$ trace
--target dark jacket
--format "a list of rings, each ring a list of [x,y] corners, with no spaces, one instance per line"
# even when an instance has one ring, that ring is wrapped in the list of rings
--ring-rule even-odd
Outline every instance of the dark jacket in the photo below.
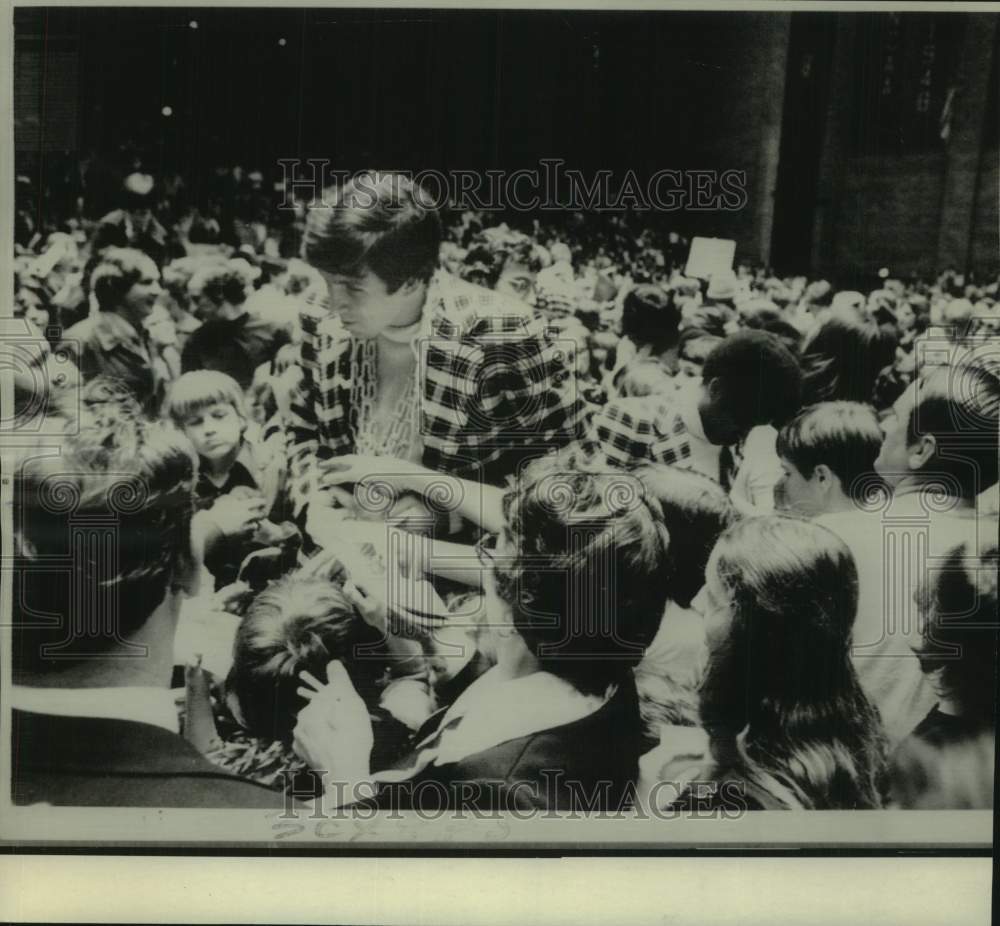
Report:
[[[207,761],[192,745],[178,735],[151,724],[113,719],[57,716],[14,710],[12,714],[12,801],[18,805],[41,803],[63,806],[230,808],[282,809],[284,798],[280,793],[229,774]]]
[[[508,811],[512,810],[613,811],[632,807],[638,771],[641,728],[636,687],[630,678],[603,707],[580,720],[506,741],[452,763],[428,766],[408,781],[382,786],[371,803],[385,809]],[[444,716],[443,710],[434,715],[417,734],[418,743],[434,733]],[[397,765],[403,769],[416,758],[411,755]]]
[[[96,255],[108,247],[125,247],[139,250],[147,254],[158,266],[162,266],[169,255],[169,237],[167,231],[155,218],[151,218],[148,227],[143,230],[133,228],[131,237],[129,233],[129,225],[125,210],[115,210],[101,218],[91,242],[91,252]]]

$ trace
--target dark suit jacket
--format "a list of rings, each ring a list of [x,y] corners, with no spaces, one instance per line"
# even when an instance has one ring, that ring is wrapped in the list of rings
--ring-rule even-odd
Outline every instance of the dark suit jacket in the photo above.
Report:
[[[229,774],[209,762],[182,737],[154,725],[121,720],[47,715],[16,710],[12,711],[12,801],[17,805],[44,803],[63,806],[245,808],[282,809],[285,797],[280,793]]]
[[[147,254],[160,267],[169,255],[169,237],[167,231],[155,218],[151,219],[148,227],[144,231],[134,230],[134,237],[129,238],[127,233],[126,214],[124,210],[116,210],[102,217],[94,234],[90,248],[95,255],[107,247],[126,247],[140,250]]]
[[[386,809],[473,810],[490,811],[540,809],[610,811],[631,807],[638,773],[641,726],[636,688],[631,677],[602,708],[580,720],[506,741],[453,763],[430,765],[409,781],[384,786],[370,803]],[[444,717],[444,710],[434,715],[417,735],[418,741],[433,733]],[[401,769],[412,763],[412,755],[397,764]]]

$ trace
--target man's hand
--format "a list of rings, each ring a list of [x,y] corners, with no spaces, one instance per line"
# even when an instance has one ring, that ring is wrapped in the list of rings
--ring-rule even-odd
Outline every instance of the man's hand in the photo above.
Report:
[[[424,471],[421,466],[396,457],[347,454],[320,461],[317,463],[320,474],[320,486],[325,487],[348,485],[375,485],[383,483],[400,492],[413,490],[412,480]]]
[[[299,712],[293,736],[293,749],[314,770],[326,773],[331,781],[350,785],[367,780],[370,773],[370,757],[373,744],[373,732],[367,707],[354,688],[343,664],[336,659],[327,665],[328,682],[324,685],[307,671],[300,673],[301,686],[296,692],[309,703]]]

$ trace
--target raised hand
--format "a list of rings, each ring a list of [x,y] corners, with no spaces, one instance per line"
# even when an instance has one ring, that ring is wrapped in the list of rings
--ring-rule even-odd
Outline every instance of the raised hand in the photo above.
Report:
[[[323,684],[307,671],[300,673],[301,686],[297,693],[309,703],[299,712],[293,735],[293,749],[314,770],[327,773],[331,782],[351,784],[368,779],[373,732],[367,707],[354,688],[346,669],[340,661],[334,660],[327,665],[327,683]]]

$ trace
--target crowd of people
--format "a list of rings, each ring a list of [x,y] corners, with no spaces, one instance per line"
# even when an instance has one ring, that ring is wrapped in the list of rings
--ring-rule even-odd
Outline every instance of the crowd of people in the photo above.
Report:
[[[167,185],[138,170],[125,176],[115,211],[87,221],[79,202],[57,221],[19,213],[14,307],[34,345],[15,375],[15,413],[38,437],[16,466],[13,730],[14,802],[102,806],[304,807],[463,810],[707,811],[992,807],[996,699],[1000,363],[991,344],[1000,331],[999,282],[946,273],[898,280],[886,271],[866,292],[742,263],[699,277],[685,275],[689,241],[636,215],[507,216],[432,208],[402,174],[361,174],[327,201],[280,211],[258,172],[231,174],[224,197],[181,208]]]

